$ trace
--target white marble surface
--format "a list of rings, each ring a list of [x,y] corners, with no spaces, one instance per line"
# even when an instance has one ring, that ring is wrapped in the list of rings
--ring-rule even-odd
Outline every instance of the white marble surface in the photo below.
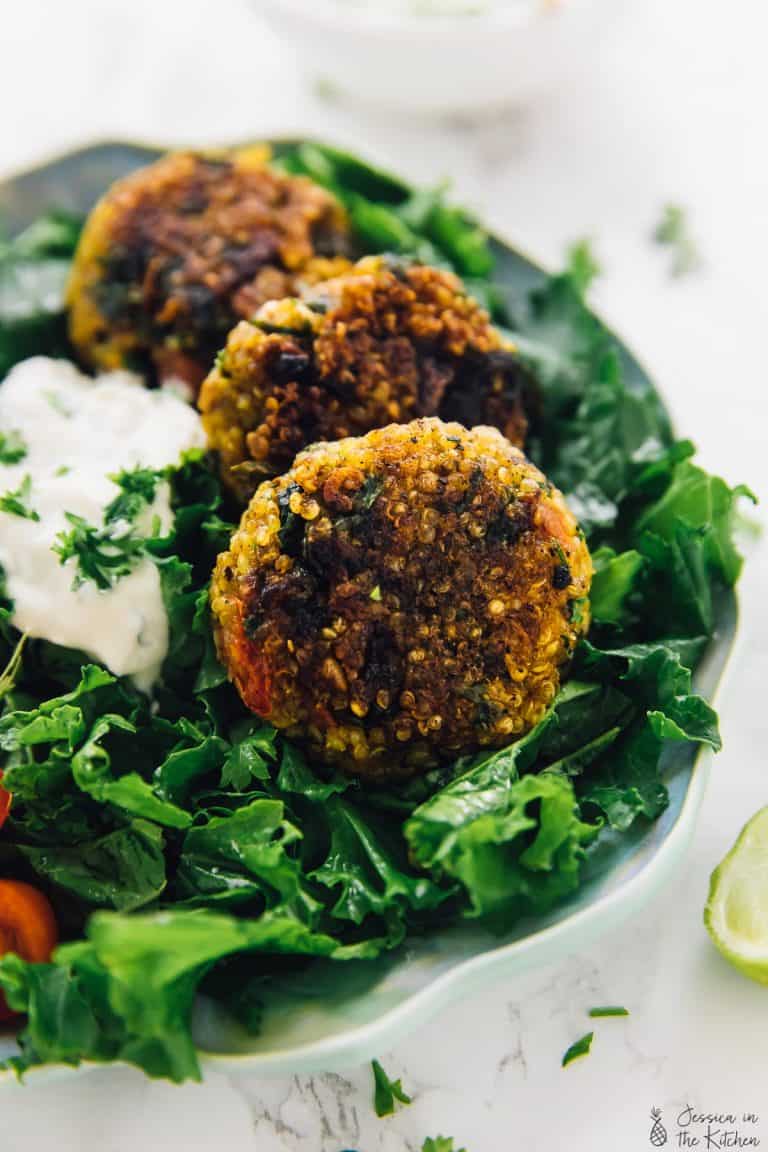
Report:
[[[767,16],[759,0],[626,0],[598,44],[575,43],[573,72],[540,104],[476,124],[399,123],[319,100],[304,89],[290,58],[243,0],[68,0],[4,0],[0,78],[0,175],[77,142],[108,136],[205,141],[289,131],[314,132],[366,149],[421,180],[452,175],[458,192],[503,233],[546,262],[556,262],[567,240],[586,234],[594,238],[606,272],[595,298],[604,313],[637,348],[664,389],[681,428],[698,442],[706,463],[768,494],[766,372],[768,220],[768,153],[765,142]],[[381,1058],[415,1095],[415,1104],[385,1122],[372,1115],[370,1070],[263,1083],[243,1075],[178,1089],[150,1082],[127,1070],[104,1070],[76,1080],[32,1086],[3,1095],[0,1146],[6,1152],[195,1152],[223,1146],[241,1152],[417,1152],[426,1135],[450,1134],[470,1152],[647,1149],[651,1106],[663,1108],[672,1147],[678,1146],[675,1116],[687,1103],[699,1111],[757,1112],[761,1118],[741,1131],[768,1144],[768,1089],[765,1048],[768,992],[730,971],[710,946],[700,920],[709,874],[749,814],[768,801],[768,708],[768,617],[764,597],[768,560],[759,541],[744,578],[741,649],[720,702],[725,751],[718,757],[687,866],[666,893],[632,923],[564,963],[500,984],[453,1008]],[[686,203],[703,253],[704,267],[697,277],[674,282],[648,235],[665,200]],[[627,1004],[631,1017],[599,1023],[591,1057],[561,1071],[560,1054],[586,1029],[585,1010],[601,1001]]]

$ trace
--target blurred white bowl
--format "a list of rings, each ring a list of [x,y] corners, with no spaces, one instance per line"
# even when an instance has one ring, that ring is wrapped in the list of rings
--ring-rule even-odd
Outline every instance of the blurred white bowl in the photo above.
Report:
[[[601,21],[607,19],[616,0],[469,0],[465,12],[437,13],[419,13],[413,0],[379,0],[366,4],[353,0],[259,0],[278,32],[291,44],[302,65],[315,79],[357,99],[397,109],[433,113],[464,113],[510,105],[558,82],[583,46],[599,42]]]

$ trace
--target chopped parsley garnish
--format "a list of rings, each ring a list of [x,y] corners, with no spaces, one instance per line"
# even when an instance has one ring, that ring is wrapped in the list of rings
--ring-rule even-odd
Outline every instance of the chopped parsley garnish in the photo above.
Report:
[[[412,1098],[406,1094],[402,1087],[401,1080],[391,1080],[377,1059],[372,1061],[375,1088],[374,1095],[374,1105],[377,1116],[382,1117],[393,1114],[395,1110],[396,1101],[406,1105],[412,1103]]]
[[[570,601],[570,606],[571,620],[574,625],[578,625],[582,623],[588,602],[588,597],[579,597]]]
[[[438,1136],[434,1138],[427,1138],[423,1143],[421,1152],[466,1152],[465,1148],[454,1150],[454,1143],[453,1138],[447,1138],[442,1136]]]
[[[380,586],[378,584],[370,591],[369,597],[372,601],[376,602],[380,602],[382,599],[382,594]]]
[[[72,586],[75,590],[88,581],[95,583],[99,589],[106,590],[113,586],[121,577],[131,572],[145,551],[145,540],[134,535],[132,526],[123,521],[103,524],[99,529],[88,523],[83,517],[68,512],[64,514],[72,527],[70,531],[63,531],[58,534],[52,548],[64,565],[71,558],[76,558],[76,570]]]
[[[552,538],[552,543],[555,554],[556,554],[561,565],[568,566],[568,558],[560,542],[556,538]]]
[[[0,433],[0,464],[10,465],[18,463],[26,457],[28,449],[27,445],[22,436],[18,431],[12,430],[6,433]]]
[[[563,1056],[562,1061],[562,1067],[566,1067],[570,1063],[579,1058],[589,1054],[594,1036],[594,1032],[589,1032],[569,1047]]]
[[[0,511],[34,521],[40,521],[40,515],[29,505],[32,484],[31,477],[28,473],[23,479],[18,489],[0,495]]]
[[[15,686],[18,675],[21,668],[24,647],[27,639],[27,633],[22,634],[13,651],[4,670],[0,675],[0,700],[6,696],[12,691]]]
[[[104,510],[103,525],[96,527],[82,517],[68,512],[64,514],[72,529],[59,533],[52,547],[62,564],[73,558],[77,561],[73,590],[88,581],[95,583],[100,590],[107,590],[121,578],[131,572],[145,552],[146,538],[135,534],[135,523],[138,517],[153,502],[162,472],[141,467],[124,470],[109,477],[122,490]],[[151,536],[159,533],[159,518],[154,519]]]
[[[375,475],[368,475],[365,479],[355,495],[354,500],[356,510],[369,511],[373,506],[377,500],[384,486],[383,480],[379,477]]]
[[[692,273],[700,266],[701,258],[696,244],[690,232],[686,211],[681,205],[671,203],[665,205],[660,219],[653,233],[653,239],[658,245],[669,249],[671,256],[670,272],[673,277],[678,278]]]
[[[105,523],[113,523],[120,520],[134,522],[144,509],[153,502],[162,473],[155,470],[139,466],[131,470],[124,470],[108,477],[122,490],[105,509],[104,517]]]
[[[629,1015],[629,1011],[625,1008],[621,1006],[601,1006],[590,1009],[588,1014],[590,1018],[624,1017]]]

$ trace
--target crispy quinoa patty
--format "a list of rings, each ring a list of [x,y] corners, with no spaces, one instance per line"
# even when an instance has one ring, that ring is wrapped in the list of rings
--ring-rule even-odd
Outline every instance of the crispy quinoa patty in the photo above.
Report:
[[[366,257],[344,275],[307,289],[302,298],[268,302],[251,322],[236,326],[201,390],[200,406],[210,446],[219,453],[224,481],[245,501],[263,478],[283,471],[309,442],[339,439],[416,417],[436,415],[468,424],[492,424],[516,444],[524,441],[530,380],[515,354],[453,273],[382,257]]]
[[[79,243],[68,292],[71,340],[86,364],[106,370],[124,366],[151,369],[161,378],[179,377],[197,389],[233,324],[250,315],[266,300],[293,293],[304,269],[309,278],[333,275],[339,266],[327,259],[345,250],[348,235],[343,210],[331,195],[306,178],[281,174],[267,166],[268,151],[262,147],[217,154],[173,153],[115,183],[91,212]],[[313,272],[312,258],[321,257]]]
[[[493,427],[464,428],[432,417],[372,431],[363,437],[315,445],[300,454],[286,475],[261,483],[213,574],[211,598],[218,652],[246,706],[306,746],[316,758],[372,778],[407,776],[464,751],[501,746],[530,729],[542,716],[558,690],[561,669],[587,625],[591,562],[583,536],[559,493],[530,462]]]

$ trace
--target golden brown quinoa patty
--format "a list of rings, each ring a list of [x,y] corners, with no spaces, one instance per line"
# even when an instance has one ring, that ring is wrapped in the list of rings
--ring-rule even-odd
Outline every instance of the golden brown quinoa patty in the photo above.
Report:
[[[367,257],[342,276],[307,289],[302,300],[289,299],[267,303],[250,323],[244,321],[234,329],[201,390],[200,407],[210,446],[220,454],[223,479],[242,501],[248,499],[262,478],[282,472],[308,443],[364,433],[373,428],[430,415],[499,427],[512,442],[523,444],[530,379],[513,352],[455,275],[441,270],[382,257]]]
[[[506,744],[538,722],[557,692],[561,669],[587,625],[591,562],[584,539],[557,489],[494,428],[471,430],[432,418],[372,431],[363,437],[316,445],[301,453],[285,476],[261,483],[226,551],[219,556],[212,582],[211,599],[218,652],[246,706],[307,746],[315,757],[370,778],[406,776],[459,753]]]
[[[153,368],[159,377],[179,376],[197,389],[229,331],[239,318],[250,315],[266,300],[297,291],[297,278],[305,269],[310,279],[333,275],[338,265],[323,258],[343,252],[348,238],[343,210],[331,195],[307,179],[278,173],[267,165],[268,150],[260,147],[213,154],[173,153],[115,183],[93,209],[87,221],[77,250],[68,292],[71,340],[86,364],[103,369],[122,367]],[[313,273],[310,261],[321,258]]]

